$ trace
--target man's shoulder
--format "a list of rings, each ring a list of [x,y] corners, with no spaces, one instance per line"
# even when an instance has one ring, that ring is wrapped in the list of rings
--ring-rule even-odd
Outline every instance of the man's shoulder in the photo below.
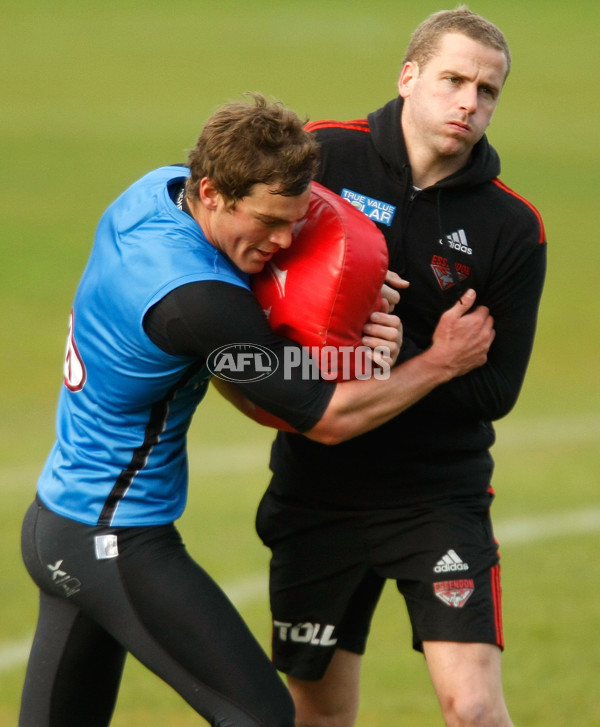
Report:
[[[338,121],[329,119],[309,122],[306,126],[306,130],[313,134],[317,139],[321,145],[336,144],[353,144],[362,143],[371,144],[371,132],[367,118],[347,121]]]
[[[361,118],[347,121],[343,121],[327,119],[321,120],[311,121],[306,124],[306,130],[312,133],[346,133],[357,132],[370,133],[369,125],[366,118]]]
[[[369,126],[366,118],[349,121],[326,120],[311,122],[306,127],[316,138],[320,146],[321,164],[322,169],[334,167],[338,169],[353,169],[374,163],[375,149],[372,140]]]
[[[536,227],[539,231],[539,242],[545,242],[545,232],[542,217],[539,211],[530,201],[510,187],[499,178],[495,178],[491,180],[491,188],[496,199],[499,209],[503,209],[503,214],[508,215],[513,218],[518,218]]]

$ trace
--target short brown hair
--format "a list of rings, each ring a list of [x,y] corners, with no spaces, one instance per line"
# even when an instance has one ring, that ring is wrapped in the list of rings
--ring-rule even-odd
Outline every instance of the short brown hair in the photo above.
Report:
[[[466,5],[462,5],[455,9],[437,12],[430,16],[418,26],[412,35],[403,60],[403,65],[408,62],[414,62],[421,67],[425,66],[437,51],[441,37],[448,33],[460,33],[482,44],[496,49],[504,53],[507,63],[507,77],[511,66],[511,56],[509,46],[503,33],[491,22],[479,15],[469,10]]]
[[[188,153],[188,162],[191,173],[186,186],[186,193],[193,198],[198,198],[200,180],[205,177],[209,178],[231,207],[250,193],[252,186],[260,183],[275,187],[278,194],[286,196],[297,196],[305,191],[316,173],[318,154],[318,146],[313,137],[304,129],[304,125],[297,115],[279,102],[269,102],[260,94],[248,94],[250,102],[235,102],[224,105],[212,115],[206,123],[194,148]]]

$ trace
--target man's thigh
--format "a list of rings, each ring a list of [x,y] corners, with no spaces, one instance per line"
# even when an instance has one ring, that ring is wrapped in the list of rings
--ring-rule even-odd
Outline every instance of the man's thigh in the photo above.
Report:
[[[270,594],[273,619],[273,661],[279,670],[299,679],[316,680],[322,677],[336,649],[340,648],[359,654],[363,654],[373,612],[385,581],[373,573],[368,564],[362,532],[364,524],[360,513],[341,511],[325,511],[280,502],[268,493],[261,503],[257,519],[257,529],[263,541],[272,551],[270,574]]]
[[[109,723],[116,701],[126,652],[111,636],[68,601],[42,592],[40,598],[40,613],[27,669],[23,691],[19,723],[20,727],[44,727],[54,725],[65,727],[103,727]]]

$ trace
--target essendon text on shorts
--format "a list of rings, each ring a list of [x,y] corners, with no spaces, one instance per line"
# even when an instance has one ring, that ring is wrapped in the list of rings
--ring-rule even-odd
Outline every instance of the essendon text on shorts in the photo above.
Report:
[[[365,346],[354,347],[350,346],[299,347],[285,346],[282,355],[278,356],[267,347],[248,343],[237,343],[223,346],[212,352],[207,359],[207,367],[213,376],[227,381],[248,383],[268,378],[282,365],[284,380],[290,380],[299,370],[303,379],[314,380],[321,378],[326,380],[375,379],[388,379],[390,374],[389,349],[385,347],[370,348]]]

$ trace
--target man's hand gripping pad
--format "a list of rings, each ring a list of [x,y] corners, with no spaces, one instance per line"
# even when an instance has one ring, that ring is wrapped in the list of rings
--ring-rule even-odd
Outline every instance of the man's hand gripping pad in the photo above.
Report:
[[[313,183],[307,216],[295,227],[292,245],[287,249],[279,251],[260,273],[252,277],[252,288],[267,316],[272,329],[279,335],[290,338],[310,349],[311,354],[317,354],[322,374],[329,379],[347,379],[364,370],[358,359],[363,327],[370,315],[381,307],[381,290],[388,267],[388,253],[384,236],[372,221],[348,202],[318,183]],[[327,346],[327,356],[319,354]]]

